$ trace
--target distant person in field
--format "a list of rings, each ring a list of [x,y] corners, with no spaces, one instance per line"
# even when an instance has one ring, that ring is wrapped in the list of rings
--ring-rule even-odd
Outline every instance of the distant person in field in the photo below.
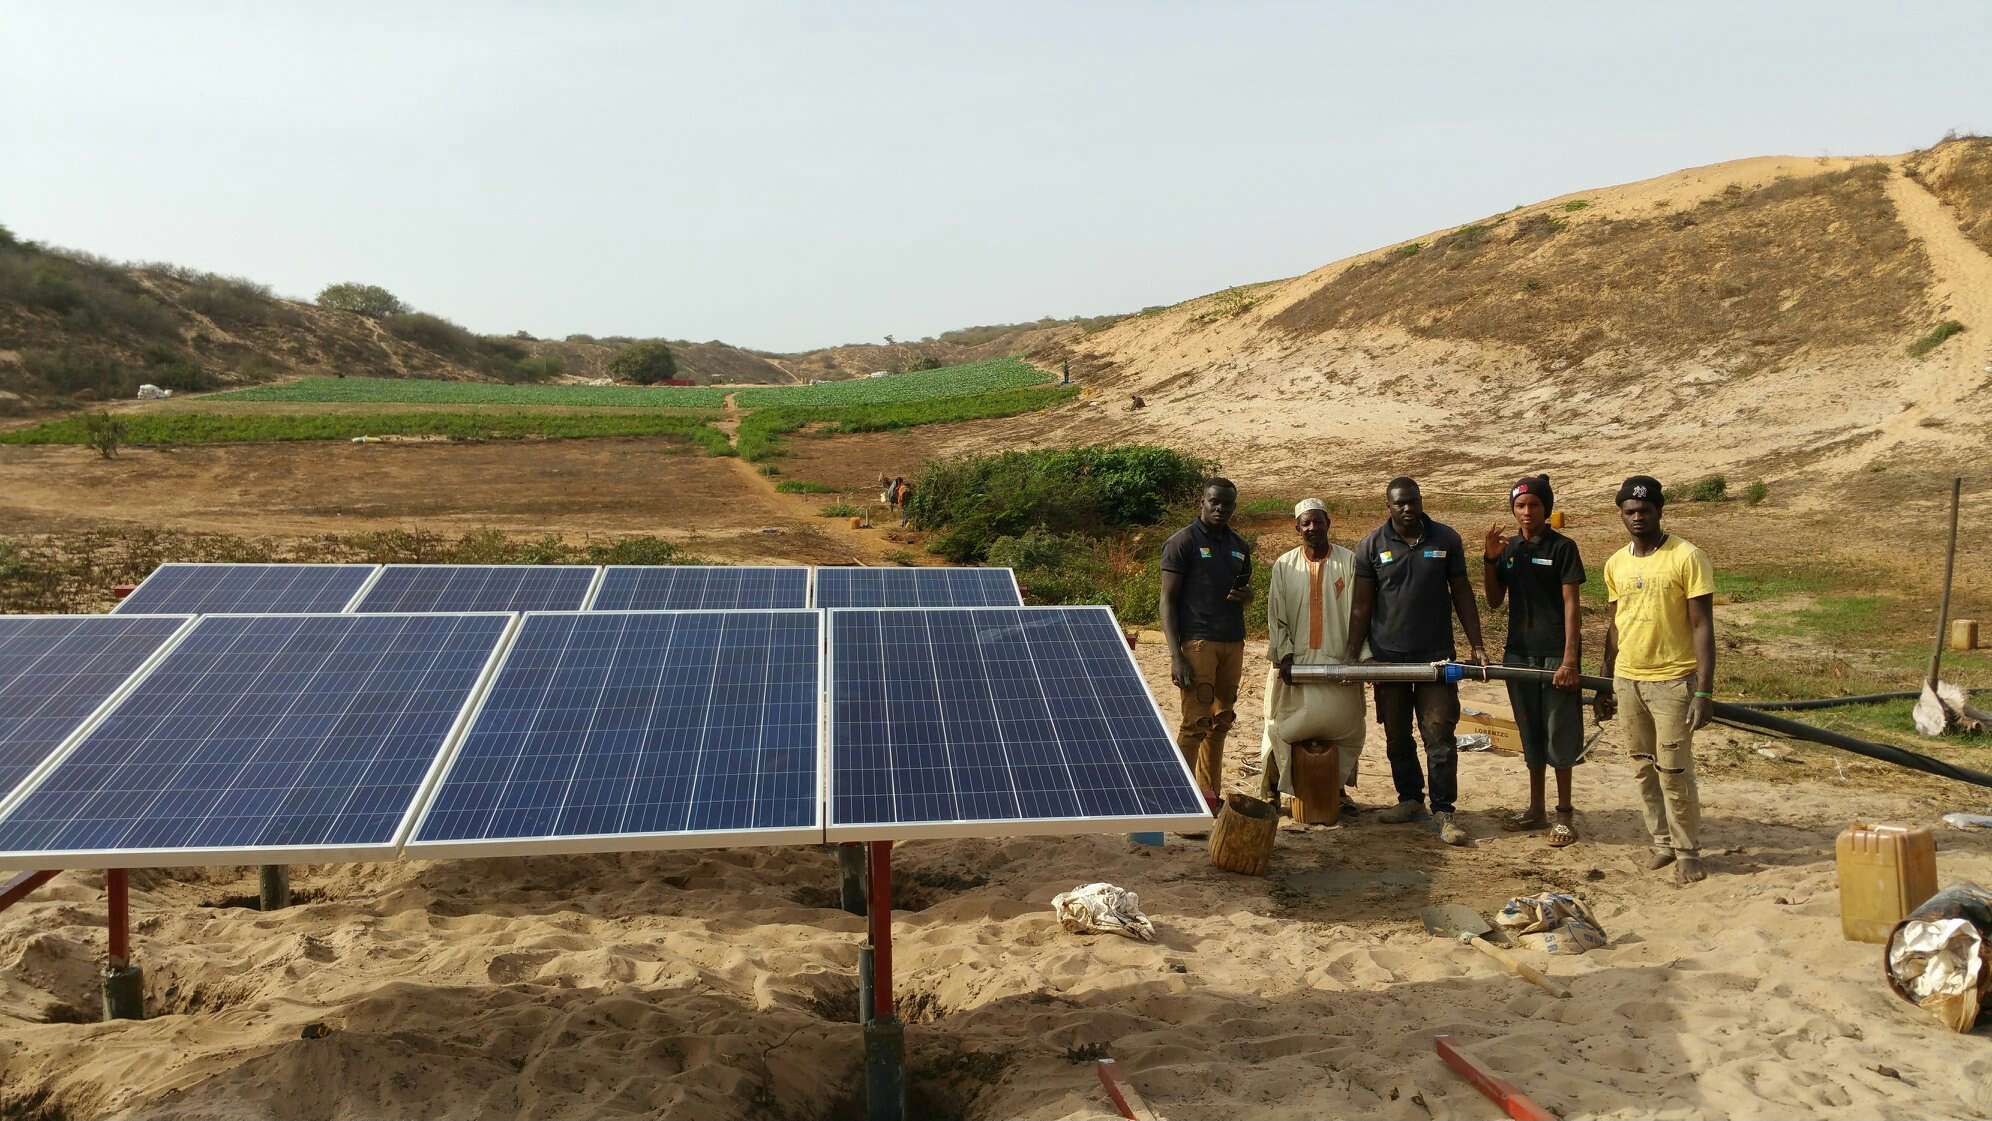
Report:
[[[888,477],[881,475],[878,480],[880,488],[880,503],[888,506],[892,505],[893,497],[900,479],[896,477]]]
[[[1526,811],[1502,825],[1509,833],[1549,829],[1551,847],[1565,847],[1576,841],[1571,790],[1572,769],[1582,761],[1583,744],[1580,678],[1582,654],[1580,591],[1586,576],[1577,544],[1548,525],[1555,498],[1548,475],[1536,475],[1515,481],[1510,492],[1511,511],[1518,532],[1510,538],[1500,524],[1490,525],[1484,539],[1483,566],[1486,601],[1491,610],[1508,603],[1509,619],[1503,664],[1554,671],[1550,681],[1508,681],[1507,687],[1530,779],[1530,801]],[[1553,827],[1546,814],[1546,770],[1554,769],[1558,799]]]
[[[1295,529],[1301,544],[1280,556],[1270,567],[1268,598],[1268,669],[1261,751],[1263,770],[1262,797],[1273,798],[1277,792],[1293,795],[1291,745],[1280,734],[1281,724],[1305,724],[1310,738],[1335,744],[1343,787],[1353,786],[1366,733],[1364,699],[1360,684],[1293,684],[1290,674],[1294,666],[1345,664],[1354,592],[1354,554],[1330,540],[1331,517],[1324,501],[1309,497],[1295,506]],[[1342,813],[1355,813],[1359,807],[1344,797]]]
[[[1345,658],[1353,663],[1367,640],[1375,661],[1385,663],[1428,663],[1455,659],[1452,620],[1456,613],[1469,641],[1471,661],[1486,665],[1479,616],[1468,578],[1461,536],[1423,513],[1421,489],[1415,480],[1401,475],[1386,488],[1387,520],[1360,542],[1355,552],[1355,597]],[[1398,802],[1378,815],[1378,821],[1394,824],[1415,821],[1425,814],[1426,781],[1429,774],[1431,813],[1436,816],[1441,840],[1450,845],[1466,845],[1471,838],[1454,818],[1457,789],[1456,728],[1460,714],[1457,685],[1441,681],[1427,682],[1377,682],[1374,687],[1379,722],[1385,727],[1388,757]],[[1425,768],[1421,768],[1412,728],[1414,713],[1425,750]]]
[[[892,502],[899,512],[899,524],[903,527],[907,525],[910,519],[910,503],[913,492],[913,486],[910,481],[900,478],[895,480]]]
[[[1613,678],[1614,692],[1597,705],[1601,720],[1623,709],[1627,749],[1636,763],[1646,827],[1653,843],[1649,869],[1658,870],[1672,863],[1679,883],[1692,883],[1706,878],[1699,851],[1699,805],[1692,749],[1692,734],[1712,721],[1715,660],[1712,565],[1696,546],[1661,529],[1664,498],[1661,484],[1651,476],[1635,475],[1625,480],[1615,497],[1620,517],[1632,541],[1609,558],[1604,567],[1605,588],[1613,611],[1605,640],[1602,673]]]
[[[1172,664],[1171,679],[1179,691],[1182,715],[1176,742],[1205,796],[1214,803],[1221,790],[1224,742],[1235,720],[1235,706],[1242,669],[1245,632],[1244,609],[1251,597],[1251,556],[1249,544],[1229,526],[1239,498],[1234,483],[1215,477],[1201,487],[1197,518],[1163,543],[1159,613]]]

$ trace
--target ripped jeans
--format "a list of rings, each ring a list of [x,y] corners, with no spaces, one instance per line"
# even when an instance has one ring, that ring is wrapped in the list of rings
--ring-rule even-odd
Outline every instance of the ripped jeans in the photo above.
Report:
[[[1656,851],[1672,851],[1679,856],[1697,856],[1700,815],[1692,746],[1693,676],[1671,681],[1646,681],[1614,677],[1614,687],[1628,751],[1637,767],[1645,825]]]

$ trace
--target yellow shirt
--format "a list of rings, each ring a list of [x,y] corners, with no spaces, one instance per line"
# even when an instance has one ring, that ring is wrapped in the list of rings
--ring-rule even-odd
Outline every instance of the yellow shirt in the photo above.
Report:
[[[1608,600],[1614,607],[1618,638],[1615,676],[1647,681],[1673,681],[1694,673],[1697,667],[1687,600],[1714,593],[1712,567],[1705,553],[1684,539],[1670,534],[1659,548],[1645,557],[1634,556],[1630,543],[1612,555],[1603,567]]]

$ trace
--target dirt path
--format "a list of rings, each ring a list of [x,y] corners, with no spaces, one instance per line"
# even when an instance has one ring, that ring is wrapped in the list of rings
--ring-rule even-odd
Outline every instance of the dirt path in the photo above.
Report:
[[[891,525],[886,509],[875,502],[856,504],[869,510],[874,526],[867,528],[852,528],[847,518],[827,518],[820,515],[821,507],[837,498],[833,495],[789,494],[776,489],[777,479],[762,474],[758,466],[738,457],[728,460],[743,487],[757,504],[768,508],[777,526],[813,526],[821,537],[849,550],[851,562],[869,567],[895,563],[886,559],[886,554],[909,549],[905,544],[891,540],[886,535]]]
[[[1923,244],[1933,272],[1931,291],[1934,315],[1930,326],[1947,319],[1959,320],[1967,329],[1921,359],[1905,359],[1907,370],[1900,383],[1903,408],[1881,425],[1881,439],[1870,441],[1848,457],[1848,466],[1862,467],[1908,439],[1943,441],[1961,450],[1975,450],[1975,442],[1967,432],[1945,430],[1956,417],[1962,400],[1987,382],[1987,365],[1992,362],[1992,257],[1965,236],[1953,212],[1924,186],[1898,173],[1888,180],[1887,191],[1906,230]]]

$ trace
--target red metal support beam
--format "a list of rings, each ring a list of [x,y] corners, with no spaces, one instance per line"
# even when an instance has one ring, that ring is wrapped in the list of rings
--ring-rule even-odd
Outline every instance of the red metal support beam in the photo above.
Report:
[[[892,989],[891,942],[891,893],[890,889],[891,841],[867,842],[870,886],[869,915],[869,937],[873,952],[873,1017],[880,1020],[891,1019],[894,1014]]]
[[[123,600],[136,590],[137,584],[117,584],[111,588],[114,599]]]
[[[59,874],[59,870],[42,870],[19,873],[0,885],[0,912],[20,901]]]
[[[130,964],[129,924],[129,888],[128,871],[124,869],[109,869],[106,875],[106,887],[108,899],[108,966],[113,969],[122,969]]]

